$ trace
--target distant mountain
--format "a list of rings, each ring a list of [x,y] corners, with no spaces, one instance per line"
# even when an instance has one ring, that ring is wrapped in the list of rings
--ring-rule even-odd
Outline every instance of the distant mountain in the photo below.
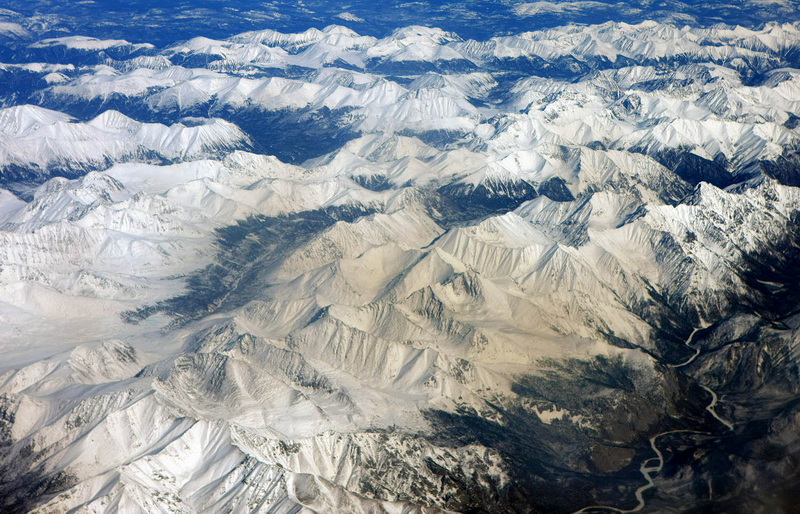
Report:
[[[0,502],[7,512],[678,512],[791,512],[798,499],[799,273],[800,24],[695,27],[655,22],[569,25],[475,40],[451,31],[410,24],[378,38],[337,25],[291,33],[259,29],[220,39],[199,36],[164,45],[49,33],[23,16],[8,14],[14,38],[3,44],[0,131]],[[592,2],[509,4],[521,17],[587,10]]]

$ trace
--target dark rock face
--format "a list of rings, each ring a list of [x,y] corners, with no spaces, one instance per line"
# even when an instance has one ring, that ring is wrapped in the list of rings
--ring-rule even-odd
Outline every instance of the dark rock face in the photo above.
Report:
[[[785,151],[783,155],[776,161],[765,161],[761,163],[761,168],[766,175],[773,178],[783,184],[795,187],[800,186],[800,153],[793,151]]]
[[[436,191],[437,195],[433,200],[435,207],[439,213],[436,217],[440,219],[444,227],[452,224],[478,220],[493,214],[500,214],[511,211],[526,201],[536,198],[538,195],[533,185],[523,180],[513,182],[497,182],[477,185],[469,184],[451,184],[440,188]]]
[[[574,200],[574,197],[567,187],[564,179],[557,177],[553,177],[539,185],[539,194],[558,202],[569,202]]]
[[[673,171],[681,178],[690,184],[695,185],[702,181],[710,183],[718,187],[723,188],[741,181],[741,178],[734,176],[726,168],[724,162],[716,162],[704,158],[687,151],[683,152],[676,150],[665,150],[654,156],[662,164]]]

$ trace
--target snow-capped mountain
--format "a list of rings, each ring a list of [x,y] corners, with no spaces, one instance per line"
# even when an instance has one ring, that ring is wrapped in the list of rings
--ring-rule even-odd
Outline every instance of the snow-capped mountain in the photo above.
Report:
[[[800,112],[799,27],[790,23],[752,28],[611,23],[526,32],[479,41],[437,28],[407,26],[379,39],[338,25],[290,33],[259,29],[219,40],[199,35],[165,46],[73,35],[41,38],[3,49],[17,60],[0,68],[11,80],[0,99],[0,352],[0,503],[9,512],[563,512],[717,510],[790,511],[798,493],[797,320]]]
[[[233,123],[215,119],[194,119],[189,123],[176,123],[169,126],[155,123],[142,123],[116,111],[108,110],[90,120],[82,122],[62,113],[31,105],[19,105],[0,110],[0,174],[6,187],[21,189],[31,184],[40,183],[54,175],[73,177],[82,175],[88,171],[106,168],[116,162],[132,161],[165,163],[211,156],[224,155],[236,149],[250,147],[249,138]]]

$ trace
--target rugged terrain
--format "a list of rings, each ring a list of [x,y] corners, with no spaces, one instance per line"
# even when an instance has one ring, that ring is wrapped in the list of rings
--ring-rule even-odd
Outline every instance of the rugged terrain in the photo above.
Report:
[[[648,511],[671,512],[792,512],[800,498],[800,336],[800,173],[800,25],[771,23],[757,29],[723,26],[693,28],[661,23],[576,25],[476,40],[424,26],[401,27],[385,38],[363,36],[341,25],[288,34],[266,29],[217,40],[200,36],[165,46],[47,33],[41,25],[18,18],[0,26],[3,35],[0,146],[0,503],[8,512],[567,512]]]

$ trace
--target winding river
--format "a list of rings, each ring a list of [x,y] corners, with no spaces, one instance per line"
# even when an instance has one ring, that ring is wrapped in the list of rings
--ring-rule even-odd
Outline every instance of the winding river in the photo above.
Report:
[[[588,514],[605,512],[626,513],[640,512],[646,505],[643,495],[645,491],[655,487],[653,476],[659,473],[663,468],[665,462],[663,454],[658,447],[658,440],[663,437],[680,433],[709,434],[706,432],[683,429],[678,429],[659,433],[649,439],[651,447],[656,456],[645,459],[640,466],[640,471],[647,483],[639,488],[634,492],[638,503],[634,508],[626,510],[608,506],[587,506],[573,514]],[[715,409],[718,402],[718,394],[707,386],[701,384],[700,386],[711,395],[711,402],[705,407],[711,416],[722,424],[729,430],[735,429],[733,424],[719,416]],[[693,350],[694,354],[682,363],[668,366],[676,369],[690,365],[700,354],[701,350],[692,346],[694,337],[701,328],[695,328],[684,343],[688,347]],[[656,465],[651,465],[652,461],[656,461]]]

